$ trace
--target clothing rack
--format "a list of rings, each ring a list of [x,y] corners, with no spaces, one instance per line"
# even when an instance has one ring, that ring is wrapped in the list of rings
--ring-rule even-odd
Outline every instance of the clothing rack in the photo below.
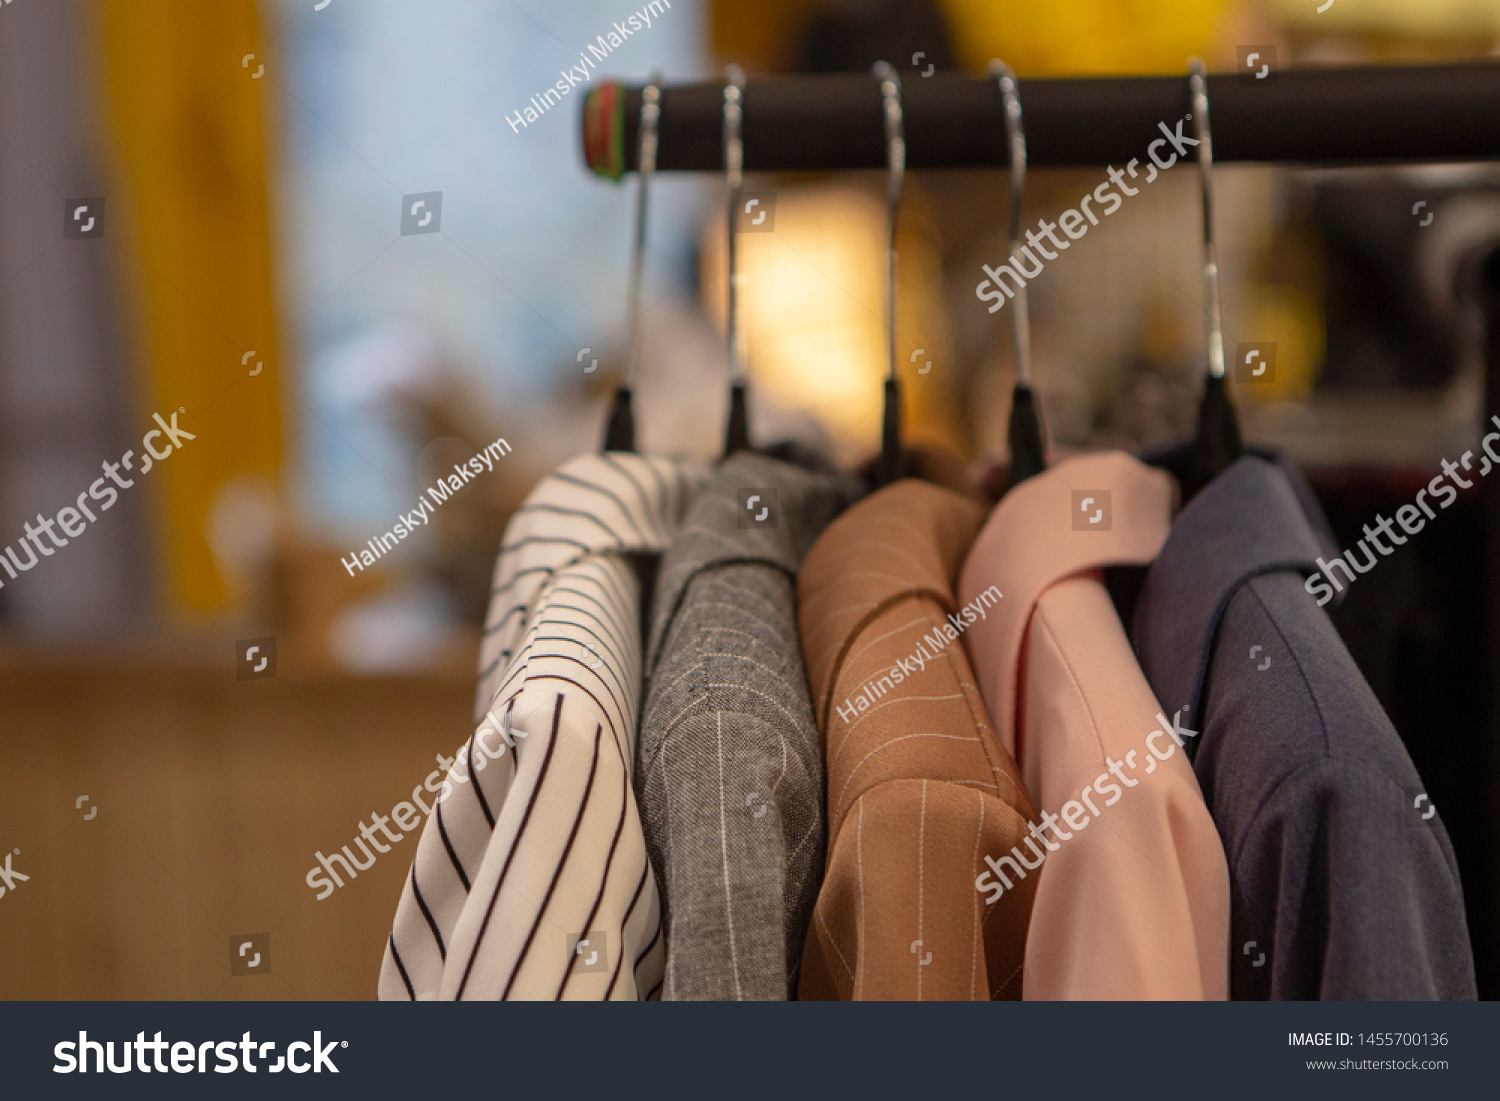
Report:
[[[1294,163],[1315,166],[1500,160],[1500,63],[1473,63],[1441,66],[1281,69],[1258,83],[1252,74],[1209,76],[1215,162]],[[867,74],[769,76],[749,79],[743,97],[744,172],[884,169],[886,156],[880,83]],[[1146,160],[1148,145],[1190,112],[1187,67],[1179,76],[1022,80],[1030,167],[1092,167]],[[926,79],[912,72],[901,82],[908,168],[999,168],[1009,163],[1002,99],[993,79],[939,74]],[[723,172],[723,84],[711,82],[663,87],[656,170]],[[585,109],[585,158],[592,171],[615,179],[636,167],[641,87],[608,82],[589,91]]]
[[[1312,167],[1500,161],[1500,63],[1481,62],[1438,66],[1370,66],[1280,70],[1258,81],[1250,72],[1209,76],[1214,162],[1266,163]],[[778,75],[749,80],[742,95],[743,172],[814,172],[886,168],[887,151],[879,80],[858,74]],[[1191,112],[1187,66],[1180,75],[1118,78],[1034,79],[1018,82],[1025,109],[1028,163],[1031,168],[1120,166],[1147,159],[1149,146]],[[994,79],[911,72],[901,84],[908,169],[1001,168],[1010,164],[1003,100]],[[723,83],[707,82],[662,87],[656,170],[723,173]],[[1488,479],[1481,490],[1485,549],[1484,638],[1488,706],[1474,749],[1491,790],[1500,779],[1500,566],[1500,479]],[[596,174],[617,180],[636,168],[642,87],[604,81],[589,91],[582,113],[585,161]],[[1487,321],[1485,416],[1500,415],[1500,249],[1491,243],[1475,295]],[[1500,912],[1500,861],[1493,857],[1476,917],[1491,927]],[[1482,990],[1500,973],[1500,953],[1482,937],[1475,944]],[[1491,808],[1485,828],[1493,851],[1500,851],[1500,811]],[[1170,145],[1157,145],[1163,159],[1174,152]]]

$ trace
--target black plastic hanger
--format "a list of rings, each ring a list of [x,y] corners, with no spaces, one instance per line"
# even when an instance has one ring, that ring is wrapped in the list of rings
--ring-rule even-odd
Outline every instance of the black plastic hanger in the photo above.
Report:
[[[647,224],[647,204],[650,179],[655,169],[662,74],[653,72],[651,83],[643,89],[642,98],[638,167],[639,183],[628,290],[629,332],[623,380],[615,393],[607,421],[603,451],[635,451],[635,434],[632,402],[633,386],[638,374],[638,358],[641,282]]]
[[[1201,60],[1192,57],[1190,81],[1194,129],[1199,142],[1197,149],[1201,183],[1204,243],[1205,317],[1208,342],[1208,371],[1199,410],[1197,434],[1184,453],[1176,470],[1186,502],[1243,455],[1243,445],[1239,422],[1227,388],[1217,256],[1214,230],[1212,196],[1212,150],[1205,68]]]
[[[1026,285],[1018,280],[1012,315],[1012,326],[1016,376],[1008,434],[1011,455],[1009,483],[1013,486],[1045,470],[1045,437],[1039,402],[1031,385],[1029,310]],[[1017,260],[1020,246],[1020,213],[1025,183],[1027,154],[1017,82],[1013,71],[1003,61],[991,60],[990,75],[997,78],[1004,101],[1006,127],[1010,153],[1010,190],[1009,257],[1014,264]]]
[[[893,483],[903,477],[903,459],[900,434],[901,398],[897,370],[896,341],[897,307],[897,260],[896,237],[897,216],[905,170],[905,150],[900,80],[893,67],[881,60],[872,69],[879,81],[883,99],[888,155],[887,205],[888,210],[887,333],[888,355],[888,373],[884,385],[884,401],[881,454],[875,472],[875,484],[877,488]]]
[[[739,283],[736,229],[743,178],[743,145],[741,136],[742,103],[745,86],[744,72],[738,65],[728,65],[725,71],[723,140],[725,168],[729,189],[727,212],[727,257],[728,277],[726,327],[730,377],[730,403],[723,458],[751,448],[747,406],[747,393],[740,354],[738,318],[738,295]]]

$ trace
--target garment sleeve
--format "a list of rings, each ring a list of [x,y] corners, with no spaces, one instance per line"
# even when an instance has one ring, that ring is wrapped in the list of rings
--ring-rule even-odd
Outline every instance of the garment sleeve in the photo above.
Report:
[[[830,851],[827,871],[803,958],[800,997],[805,1000],[979,1000],[1020,998],[1027,920],[1037,882],[1035,874],[1014,878],[1012,888],[982,892],[975,883],[988,871],[984,856],[1006,853],[1025,833],[1025,818],[1000,799],[970,787],[934,780],[908,779],[884,783],[863,794],[847,811]]]
[[[1322,759],[1303,767],[1279,784],[1247,832],[1245,849],[1236,862],[1236,942],[1255,940],[1265,946],[1269,965],[1257,969],[1235,961],[1236,996],[1282,999],[1367,1000],[1475,999],[1476,994],[1472,954],[1456,860],[1440,817],[1421,791],[1409,792],[1377,766]],[[1270,928],[1242,927],[1259,913]]]
[[[1039,803],[1038,832],[1048,839],[1026,958],[1027,1000],[1219,1000],[1229,995],[1230,878],[1223,845],[1191,766],[1138,669],[1101,585],[1080,579],[1054,586],[1037,606],[1025,668],[1025,736],[1030,740],[1027,778]]]
[[[823,858],[819,773],[803,768],[803,759],[784,750],[785,730],[721,698],[722,708],[705,708],[678,718],[646,773],[640,799],[647,840],[669,906],[667,914],[669,950],[664,1000],[785,1000],[791,995],[807,920],[817,889],[816,870]],[[660,711],[647,711],[648,722]]]
[[[1161,764],[1152,776],[1137,768],[1137,785],[1112,807],[1097,799],[1102,815],[1074,817],[1088,825],[1054,844],[1042,871],[1027,953],[1027,1000],[1115,1000],[1122,999],[1211,1000],[1227,998],[1227,870],[1214,826],[1199,792]]]

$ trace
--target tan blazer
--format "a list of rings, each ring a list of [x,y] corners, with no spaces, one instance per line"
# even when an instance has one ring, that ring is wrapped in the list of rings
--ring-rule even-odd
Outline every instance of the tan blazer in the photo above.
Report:
[[[991,729],[951,615],[954,579],[984,516],[981,507],[946,489],[906,479],[875,493],[834,521],[809,552],[798,581],[800,632],[827,763],[829,844],[825,872],[803,958],[799,994],[803,999],[1018,999],[1034,878],[989,907],[974,886],[986,855],[1019,843],[1033,809],[1012,760]]]
[[[998,863],[1005,879],[1032,884],[1040,877],[1026,952],[1024,997],[1031,999],[1222,999],[1228,996],[1229,882],[1224,851],[1184,748],[1195,721],[1165,715],[1141,672],[1099,572],[1106,565],[1151,563],[1170,528],[1172,485],[1169,476],[1118,452],[1072,458],[1014,488],[991,514],[964,567],[958,597],[965,603],[995,585],[1005,597],[963,634],[994,728],[1021,768],[1027,788],[1038,799],[1042,837]],[[1024,866],[1046,855],[1039,872]]]

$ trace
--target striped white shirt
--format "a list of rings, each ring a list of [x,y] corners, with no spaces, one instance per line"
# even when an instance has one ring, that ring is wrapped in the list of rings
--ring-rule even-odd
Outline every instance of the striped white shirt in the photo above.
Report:
[[[708,471],[698,460],[611,453],[576,457],[539,483],[508,524],[497,560],[481,655],[475,734],[458,753],[424,829],[389,938],[378,991],[382,999],[635,999],[649,997],[660,987],[664,957],[656,883],[646,853],[632,782],[642,670],[641,583],[629,556],[662,552]]]

